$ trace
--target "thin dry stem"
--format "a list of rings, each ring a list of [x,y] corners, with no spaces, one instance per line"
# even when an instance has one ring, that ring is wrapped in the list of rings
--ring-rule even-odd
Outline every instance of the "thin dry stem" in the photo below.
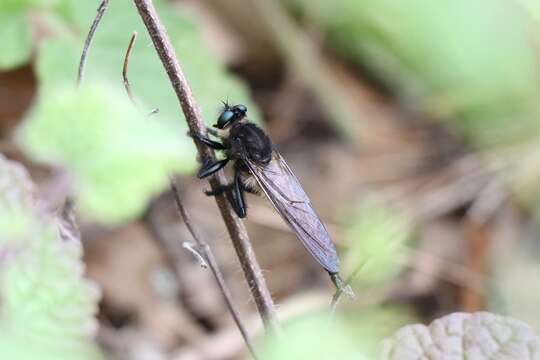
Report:
[[[205,269],[208,268],[208,264],[204,256],[199,252],[198,247],[200,246],[194,244],[190,242],[182,242],[182,247],[191,253],[198,261],[200,266]]]
[[[220,270],[216,260],[210,248],[206,242],[199,237],[194,228],[189,215],[184,207],[177,187],[175,181],[171,179],[171,186],[176,202],[180,214],[183,219],[185,224],[196,243],[197,248],[183,246],[196,256],[201,264],[207,264],[212,272],[220,289],[227,307],[231,314],[253,358],[258,359],[246,329],[240,318],[239,314],[233,303],[231,294],[226,284],[223,276]]]
[[[151,0],[133,0],[144,23],[165,69],[182,108],[184,114],[191,133],[206,135],[207,130],[200,109],[193,95],[192,91],[176,57],[174,50],[165,29],[160,20]],[[267,331],[278,332],[279,326],[272,298],[266,284],[261,270],[256,258],[243,223],[234,213],[224,196],[216,196],[216,201],[232,241],[256,305]],[[202,161],[215,160],[215,156],[213,150],[195,141],[196,146]],[[209,180],[213,191],[227,184],[224,174],[221,170]]]
[[[95,34],[95,32],[108,6],[109,0],[103,0],[97,10],[96,16],[94,19],[85,41],[79,64],[77,80],[77,86],[80,85],[84,77],[84,73],[86,65],[88,54],[89,49]]]
[[[135,100],[134,96],[131,89],[130,83],[128,77],[128,71],[129,63],[133,47],[137,37],[137,33],[138,32],[134,31],[130,40],[125,56],[124,60],[122,73],[124,85],[126,91],[128,95],[128,96],[133,103],[136,103]]]

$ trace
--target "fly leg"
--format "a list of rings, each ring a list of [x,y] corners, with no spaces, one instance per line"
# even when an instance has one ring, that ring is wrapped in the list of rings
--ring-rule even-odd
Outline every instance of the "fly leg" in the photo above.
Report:
[[[207,132],[214,136],[218,136],[218,131],[215,129],[211,127],[207,127]]]
[[[244,188],[241,182],[240,177],[238,173],[235,173],[234,183],[220,187],[215,190],[208,190],[204,192],[208,196],[213,196],[225,194],[226,197],[238,217],[242,218],[246,217],[247,209],[245,202],[244,195]]]
[[[198,133],[192,133],[191,136],[199,141],[204,144],[216,150],[225,150],[226,148],[222,143],[215,141],[203,136]]]
[[[227,157],[226,159],[215,161],[217,162],[208,162],[204,164],[203,165],[199,171],[198,170],[197,177],[200,179],[207,177],[215,173],[221,169],[228,163],[229,159]]]
[[[244,194],[245,189],[240,178],[240,174],[237,170],[235,173],[233,189],[232,188],[233,197],[236,203],[231,203],[235,211],[240,218],[245,218],[247,214],[247,208],[245,203]]]

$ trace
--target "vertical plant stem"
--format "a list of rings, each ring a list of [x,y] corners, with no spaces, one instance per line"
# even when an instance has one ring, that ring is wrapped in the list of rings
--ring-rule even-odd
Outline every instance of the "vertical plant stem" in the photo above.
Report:
[[[200,108],[196,102],[191,89],[178,61],[167,33],[159,18],[152,1],[148,0],[133,0],[151,38],[155,48],[168,76],[179,101],[191,133],[199,133],[205,136],[207,131]],[[279,324],[277,318],[273,301],[264,279],[261,269],[256,259],[243,222],[236,216],[223,195],[215,197],[219,209],[232,241],[257,308],[261,316],[267,332],[278,332]],[[196,146],[202,161],[214,160],[215,158],[213,150],[195,141]],[[221,170],[209,181],[213,190],[217,190],[221,186],[226,185],[226,178]]]
[[[103,0],[97,10],[96,16],[94,19],[85,41],[79,64],[77,80],[77,86],[79,86],[82,81],[84,77],[84,72],[86,65],[88,54],[89,49],[95,34],[95,32],[108,6],[109,0]]]
[[[137,36],[137,31],[133,32],[133,33],[126,51],[122,72],[123,80],[125,89],[131,101],[135,104],[135,99],[133,94],[131,88],[128,76],[128,68],[130,59],[134,44],[136,40]]]
[[[171,186],[176,202],[180,214],[183,219],[185,224],[196,243],[198,249],[191,249],[190,251],[195,252],[195,256],[203,257],[204,262],[200,262],[202,267],[209,267],[213,274],[220,289],[227,307],[233,318],[253,358],[257,359],[256,352],[238,312],[233,303],[231,294],[227,286],[218,264],[208,244],[200,238],[194,228],[189,215],[183,205],[179,191],[174,180],[171,178]]]

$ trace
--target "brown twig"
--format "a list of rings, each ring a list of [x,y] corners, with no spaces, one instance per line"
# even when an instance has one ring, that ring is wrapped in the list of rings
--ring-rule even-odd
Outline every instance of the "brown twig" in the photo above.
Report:
[[[175,182],[172,178],[170,181],[172,189],[179,212],[186,226],[196,243],[196,248],[192,247],[188,248],[190,252],[195,253],[202,266],[204,264],[209,267],[213,274],[220,289],[227,307],[231,314],[253,358],[258,359],[246,329],[240,318],[239,314],[233,303],[231,294],[226,284],[223,276],[220,270],[216,260],[208,244],[198,236],[193,226],[189,215],[184,207],[177,187]],[[204,261],[200,261],[201,257]]]
[[[202,116],[201,111],[193,96],[192,91],[176,57],[174,50],[165,29],[160,20],[151,0],[134,0],[135,4],[151,38],[158,55],[161,60],[180,103],[191,133],[197,133],[205,135],[207,131]],[[223,195],[215,197],[217,204],[229,233],[256,305],[267,331],[278,332],[279,326],[272,298],[266,284],[260,267],[256,259],[244,225],[227,202]],[[213,150],[195,141],[198,152],[202,161],[215,160]],[[212,189],[216,190],[227,183],[224,175],[221,170],[209,180]]]
[[[131,101],[135,104],[135,99],[132,92],[129,80],[127,74],[128,74],[128,70],[129,62],[133,47],[137,37],[137,33],[138,32],[134,31],[131,38],[125,55],[122,72],[123,80],[125,89]]]
[[[109,0],[103,0],[97,10],[96,16],[94,19],[85,41],[79,64],[77,80],[77,86],[79,86],[84,76],[84,72],[87,60],[88,54],[89,49],[93,39],[96,30],[108,6]]]

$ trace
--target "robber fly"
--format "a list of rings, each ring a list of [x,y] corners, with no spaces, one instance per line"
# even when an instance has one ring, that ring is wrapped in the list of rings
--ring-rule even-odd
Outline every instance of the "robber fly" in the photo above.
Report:
[[[247,120],[247,108],[242,104],[231,106],[224,102],[224,108],[213,128],[208,128],[208,132],[221,140],[221,142],[216,141],[198,134],[192,136],[199,141],[214,149],[223,151],[226,157],[220,161],[204,163],[198,173],[198,177],[202,179],[214,174],[225,166],[230,161],[234,161],[234,179],[232,183],[216,190],[204,192],[210,196],[224,194],[239,217],[244,218],[247,214],[247,208],[244,196],[245,192],[265,196],[315,259],[329,274],[332,281],[338,289],[344,290],[344,284],[339,275],[339,260],[336,250],[325,227],[312,206],[308,197],[294,174],[283,158],[275,149],[270,139],[262,129]]]

